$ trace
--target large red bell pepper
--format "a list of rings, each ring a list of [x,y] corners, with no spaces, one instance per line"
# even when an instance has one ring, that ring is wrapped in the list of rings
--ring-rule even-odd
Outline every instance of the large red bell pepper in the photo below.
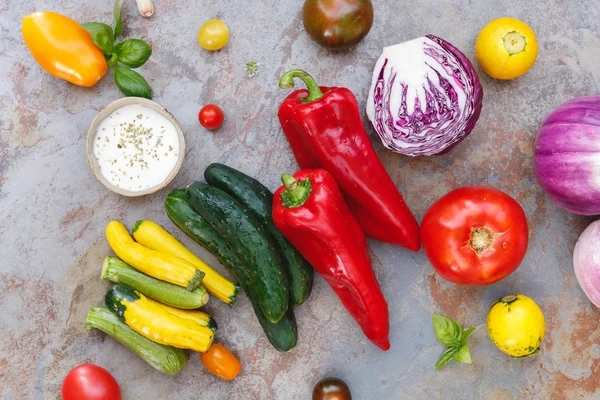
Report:
[[[388,306],[374,274],[368,254],[364,233],[345,202],[341,191],[332,175],[322,169],[298,171],[293,177],[286,173],[282,178],[284,185],[275,192],[273,203],[273,220],[276,226],[325,280],[336,293],[347,310],[358,323],[369,340],[382,349],[387,351],[390,347],[388,336],[389,332],[389,319]]]
[[[304,81],[308,89],[298,90],[290,94],[281,105],[278,112],[280,123],[293,151],[299,166],[303,169],[323,168],[332,174],[342,188],[347,202],[367,236],[386,242],[402,246],[413,251],[418,251],[420,247],[419,228],[417,222],[375,152],[364,128],[356,99],[347,88],[319,87],[311,76],[300,70],[292,70],[282,76],[279,85],[284,88],[292,88],[296,77]]]

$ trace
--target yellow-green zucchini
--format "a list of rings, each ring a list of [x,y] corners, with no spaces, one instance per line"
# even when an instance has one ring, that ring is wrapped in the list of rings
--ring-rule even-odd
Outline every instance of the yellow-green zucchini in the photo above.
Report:
[[[205,274],[202,283],[213,295],[228,304],[232,305],[239,291],[239,286],[224,277],[199,258],[182,244],[172,235],[159,225],[151,221],[145,220],[141,220],[136,223],[132,231],[134,239],[140,244],[150,249],[181,258],[189,262]]]
[[[196,321],[174,315],[152,300],[128,286],[121,284],[115,284],[108,289],[105,298],[105,306],[114,313],[133,330],[151,340],[164,345],[201,352],[207,352],[213,342],[215,332],[207,327],[200,324]]]
[[[149,249],[142,245],[134,241],[123,224],[118,221],[111,221],[106,228],[106,237],[111,247],[118,257],[130,265],[146,274],[161,280],[181,286],[191,291],[200,286],[203,275],[196,267],[187,261],[178,257],[172,255]]]
[[[216,321],[209,315],[201,311],[191,310],[185,310],[170,306],[157,302],[155,303],[164,309],[171,314],[176,316],[182,318],[197,322],[197,323],[210,329],[216,332],[217,326]]]
[[[209,299],[209,295],[206,289],[202,285],[192,291],[189,291],[182,287],[156,279],[141,272],[116,257],[108,256],[103,260],[101,278],[104,280],[109,280],[115,283],[120,283],[125,284],[145,295],[159,302],[175,307],[183,309],[194,309],[199,308],[206,304]]]

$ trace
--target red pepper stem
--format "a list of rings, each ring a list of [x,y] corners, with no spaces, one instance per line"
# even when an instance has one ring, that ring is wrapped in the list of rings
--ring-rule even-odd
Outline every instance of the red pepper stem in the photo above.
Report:
[[[294,208],[302,206],[306,201],[312,190],[311,184],[308,178],[299,183],[291,174],[284,173],[281,178],[286,190],[281,193],[282,201],[282,205],[287,208]]]
[[[318,100],[323,97],[323,93],[316,82],[313,77],[304,71],[299,69],[294,69],[296,70],[291,70],[283,74],[279,82],[279,88],[294,88],[294,78],[298,78],[302,79],[306,86],[308,90],[308,96],[302,99],[303,102],[310,102]]]

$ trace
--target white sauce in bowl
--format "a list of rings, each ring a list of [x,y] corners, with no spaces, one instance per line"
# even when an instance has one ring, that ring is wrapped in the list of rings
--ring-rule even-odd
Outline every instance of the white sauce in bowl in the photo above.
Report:
[[[93,146],[93,154],[97,161],[101,175],[108,181],[119,188],[134,192],[141,191],[156,187],[166,181],[169,176],[176,167],[180,150],[180,145],[178,132],[173,124],[160,113],[142,105],[135,104],[122,107],[116,110],[99,124]]]

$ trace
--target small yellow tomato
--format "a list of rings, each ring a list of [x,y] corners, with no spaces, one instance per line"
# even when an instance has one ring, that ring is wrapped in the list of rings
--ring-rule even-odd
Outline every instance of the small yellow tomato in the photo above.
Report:
[[[523,75],[532,67],[537,57],[538,47],[536,36],[533,30],[525,23],[517,19],[505,17],[493,20],[480,31],[475,47],[477,59],[481,67],[487,74],[496,79],[507,80],[514,79]]]
[[[204,23],[199,30],[198,35],[198,42],[202,48],[212,51],[218,50],[224,47],[229,42],[229,31],[227,25],[221,20],[212,19]]]
[[[523,358],[537,353],[544,338],[545,330],[545,322],[543,314],[538,305],[530,298],[523,295],[519,294],[504,297],[493,304],[487,316],[487,324],[489,336],[494,344],[503,352],[517,358]]]

